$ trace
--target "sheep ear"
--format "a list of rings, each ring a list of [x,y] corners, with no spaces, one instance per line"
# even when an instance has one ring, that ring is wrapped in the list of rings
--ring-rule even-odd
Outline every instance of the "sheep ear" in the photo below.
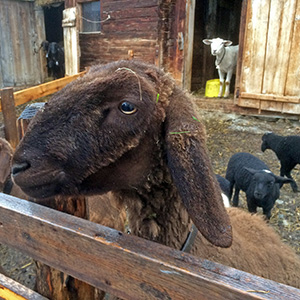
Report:
[[[226,47],[231,45],[232,43],[233,42],[229,40],[225,40],[224,42],[223,40],[223,43]]]
[[[294,180],[293,179],[280,176],[278,176],[274,174],[271,175],[273,175],[275,179],[275,183],[283,184],[288,183],[294,182]]]
[[[208,39],[204,39],[203,42],[204,44],[209,45],[212,43],[212,40]]]
[[[246,170],[253,175],[259,171],[259,170],[254,169],[252,168],[244,167],[245,171]]]
[[[193,222],[207,240],[216,246],[225,247],[229,247],[232,242],[232,231],[229,219],[222,200],[220,188],[212,169],[205,145],[205,132],[203,127],[195,117],[195,112],[190,101],[185,96],[180,99],[171,99],[166,116],[166,140],[167,162],[173,179],[182,200]]]

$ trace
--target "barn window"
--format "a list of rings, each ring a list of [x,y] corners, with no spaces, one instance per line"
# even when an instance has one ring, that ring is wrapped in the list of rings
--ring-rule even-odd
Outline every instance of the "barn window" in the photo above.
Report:
[[[81,15],[82,19],[81,26],[81,32],[86,32],[84,33],[91,32],[98,32],[101,30],[100,15],[100,1],[91,1],[93,2],[88,2],[82,3],[81,10]]]

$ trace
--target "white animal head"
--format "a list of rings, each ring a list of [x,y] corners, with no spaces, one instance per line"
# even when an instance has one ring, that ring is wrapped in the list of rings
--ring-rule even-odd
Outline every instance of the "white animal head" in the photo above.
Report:
[[[222,53],[222,49],[227,46],[230,46],[232,43],[232,41],[228,40],[224,40],[220,38],[215,38],[213,39],[204,39],[203,42],[204,44],[212,46],[211,47],[211,53],[213,56],[217,56],[217,55]]]

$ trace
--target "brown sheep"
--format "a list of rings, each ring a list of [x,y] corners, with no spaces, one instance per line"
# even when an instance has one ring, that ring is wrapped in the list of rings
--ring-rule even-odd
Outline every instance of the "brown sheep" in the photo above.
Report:
[[[11,177],[11,165],[13,154],[13,149],[9,143],[8,141],[3,138],[0,138],[0,187],[3,192],[7,194],[10,194],[16,197],[29,200],[28,199],[30,198],[20,189],[20,187],[14,184],[13,183]]]
[[[13,179],[29,196],[43,198],[59,195],[90,195],[101,194],[111,191],[114,198],[127,206],[131,232],[135,235],[179,249],[183,248],[193,222],[200,231],[191,253],[204,257],[206,252],[203,247],[211,248],[206,257],[245,271],[291,285],[299,285],[300,279],[299,271],[300,261],[291,249],[286,246],[277,238],[277,246],[272,245],[271,252],[264,252],[262,245],[268,246],[272,231],[266,224],[242,211],[233,209],[228,210],[233,226],[233,246],[223,250],[215,246],[226,247],[232,244],[232,233],[229,218],[222,202],[221,193],[211,166],[205,144],[205,131],[197,116],[196,111],[189,96],[176,86],[172,78],[154,66],[136,61],[120,61],[101,66],[95,66],[83,77],[76,80],[52,97],[43,110],[39,112],[31,123],[25,136],[17,149],[13,159]],[[275,256],[280,257],[277,264],[272,265]],[[244,219],[251,223],[240,226]],[[202,235],[214,245],[203,241]],[[244,234],[245,226],[251,232]],[[263,262],[271,266],[260,264],[260,256]],[[225,258],[218,257],[223,251]],[[253,257],[258,258],[254,264]],[[249,253],[249,249],[253,249],[253,253]]]
[[[116,201],[114,197],[112,197],[111,192],[100,196],[96,196],[86,197],[87,203],[87,216],[90,221],[101,224],[105,226],[111,227],[121,231],[125,231],[126,212],[124,207],[120,205],[119,201]],[[13,149],[7,140],[0,137],[0,187],[3,192],[22,199],[30,200],[36,202],[40,201],[31,198],[22,191],[20,187],[13,183],[10,172],[11,170],[11,163],[13,155]],[[44,205],[51,206],[51,199],[47,199],[47,202],[41,201]],[[62,199],[67,202],[67,197],[62,198],[59,194],[56,199],[62,202]],[[98,204],[101,198],[101,208]]]
[[[110,193],[108,193],[101,195],[87,197],[81,196],[79,200],[76,204],[81,202],[85,197],[87,213],[87,219],[93,222],[101,224],[121,231],[125,231],[126,213],[125,207],[121,205]],[[54,206],[52,204],[62,203],[67,206],[69,211],[75,208],[75,216],[76,214],[76,208],[69,205],[73,205],[72,197],[59,195],[48,199],[39,201],[38,199],[34,199],[25,194],[11,179],[11,164],[13,153],[13,149],[9,143],[9,142],[0,137],[0,187],[3,192],[19,198],[28,200],[39,203],[46,206],[50,207]],[[61,285],[65,284],[59,279],[52,287],[53,298],[62,296],[68,298],[69,295],[66,289],[62,289]],[[50,268],[37,262],[37,273],[41,274]],[[52,268],[51,275],[54,281],[57,275],[60,279],[62,275],[60,272],[53,269]],[[7,275],[1,265],[0,266],[0,273]],[[43,288],[38,286],[39,291],[44,291]],[[98,204],[101,200],[101,205]]]

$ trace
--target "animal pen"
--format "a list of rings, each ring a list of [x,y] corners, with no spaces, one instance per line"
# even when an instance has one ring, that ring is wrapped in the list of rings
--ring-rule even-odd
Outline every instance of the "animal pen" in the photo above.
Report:
[[[81,218],[34,203],[0,193],[0,242],[24,252],[34,259],[70,275],[78,280],[77,286],[84,285],[83,289],[88,290],[87,284],[124,299],[286,299],[300,299],[300,290],[289,286],[265,279],[216,263],[202,259],[180,251],[108,228]],[[1,90],[2,109],[4,116],[6,137],[15,148],[18,142],[16,123],[15,105],[19,105],[55,92],[74,79],[82,74],[67,77],[14,93],[10,88]],[[0,299],[47,299],[39,294],[1,275],[0,280]],[[76,295],[77,299],[92,299]]]

